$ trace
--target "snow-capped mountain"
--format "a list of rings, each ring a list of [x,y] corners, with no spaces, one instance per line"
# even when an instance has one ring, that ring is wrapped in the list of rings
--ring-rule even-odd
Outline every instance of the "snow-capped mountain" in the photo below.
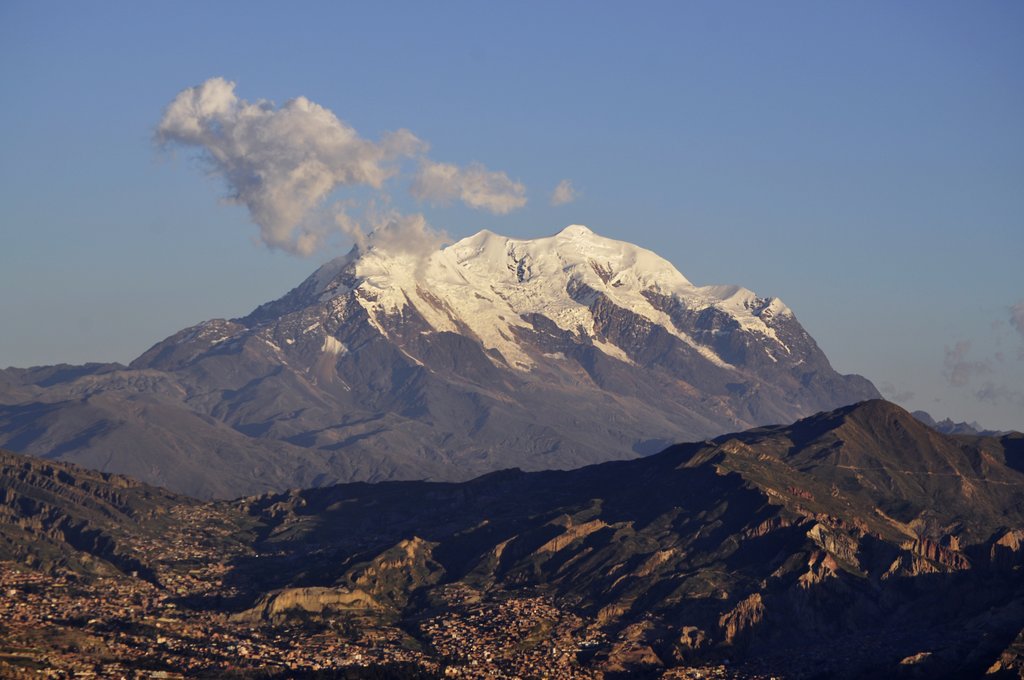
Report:
[[[429,326],[429,332],[456,332],[473,338],[495,357],[495,363],[505,368],[530,371],[538,362],[520,336],[535,329],[530,317],[540,314],[581,343],[590,343],[611,357],[630,363],[628,351],[604,337],[594,307],[598,300],[632,314],[644,323],[660,327],[721,368],[733,367],[712,346],[697,341],[667,313],[679,305],[691,311],[723,314],[741,330],[763,336],[766,355],[791,352],[776,334],[772,319],[793,314],[779,299],[761,299],[748,290],[734,286],[694,286],[666,260],[649,251],[627,243],[600,237],[584,226],[572,225],[554,236],[533,240],[514,240],[483,231],[424,258],[416,254],[372,250],[360,256],[354,253],[334,260],[317,271],[296,293],[282,302],[291,311],[353,295],[375,328],[387,336],[395,320],[414,315]],[[269,307],[278,313],[282,306]]]
[[[11,448],[89,463],[104,450],[117,449],[102,466],[187,492],[220,495],[341,480],[410,478],[461,479],[501,467],[560,468],[650,453],[671,442],[699,439],[755,425],[782,422],[879,395],[865,378],[839,375],[785,304],[736,286],[695,286],[663,258],[643,248],[597,235],[575,224],[548,238],[515,240],[484,231],[426,255],[396,247],[355,250],[324,265],[297,288],[239,320],[213,320],[182,331],[154,346],[130,365],[49,372],[43,380],[34,371],[7,372],[7,391],[75,413],[82,427],[72,428],[50,408],[37,412],[0,410],[0,442]],[[183,457],[193,461],[212,445],[217,452],[201,482],[177,465]],[[170,448],[160,434],[165,419],[179,441]],[[160,450],[140,463],[136,451]],[[181,425],[187,420],[192,434],[182,438]],[[116,455],[127,445],[135,455]]]

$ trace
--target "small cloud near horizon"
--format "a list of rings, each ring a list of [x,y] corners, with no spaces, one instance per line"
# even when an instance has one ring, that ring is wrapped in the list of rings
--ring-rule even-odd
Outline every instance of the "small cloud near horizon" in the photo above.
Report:
[[[892,382],[886,381],[879,384],[879,389],[886,398],[895,403],[904,403],[913,399],[916,395],[915,391],[905,390],[899,390]]]
[[[971,347],[971,341],[959,341],[951,348],[945,347],[944,377],[952,387],[966,387],[972,384],[975,380],[993,373],[993,361],[999,362],[1003,359],[998,351],[991,357],[980,360],[973,360],[968,357]],[[978,387],[971,390],[973,397],[979,401],[991,404],[1010,404],[1024,406],[1024,392],[1011,388],[992,379],[987,379]]]
[[[970,341],[958,341],[953,348],[945,347],[944,375],[951,386],[960,387],[968,385],[974,377],[990,372],[991,368],[989,361],[973,361],[968,359],[968,355],[971,345]]]
[[[550,204],[553,206],[559,206],[574,202],[579,198],[581,194],[574,186],[571,180],[567,179],[563,179],[557,185],[553,191],[550,198]]]
[[[1010,323],[1016,330],[1024,342],[1024,300],[1021,300],[1010,307]],[[1018,358],[1024,361],[1024,346],[1018,350]]]
[[[1010,389],[1004,385],[997,385],[990,381],[983,384],[981,388],[975,391],[975,396],[979,401],[986,402],[993,404],[1010,403],[1024,407],[1024,392],[1017,390]]]

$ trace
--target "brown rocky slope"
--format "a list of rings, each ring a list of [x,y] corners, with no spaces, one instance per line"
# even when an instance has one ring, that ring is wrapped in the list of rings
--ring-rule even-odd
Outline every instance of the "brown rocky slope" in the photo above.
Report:
[[[280,626],[294,620],[382,622],[420,635],[430,617],[445,616],[452,588],[481,603],[537,596],[579,616],[588,639],[603,641],[577,653],[578,668],[607,675],[661,674],[674,667],[729,663],[737,677],[978,677],[987,672],[1016,675],[1024,616],[1024,438],[1019,433],[996,437],[940,435],[891,403],[868,401],[798,421],[673,447],[648,458],[596,465],[575,470],[528,473],[510,469],[462,483],[393,482],[348,484],[197,506],[240,527],[234,539],[248,547],[233,552],[219,587],[237,594],[228,601],[209,597],[180,603],[197,611],[222,611],[241,625]]]

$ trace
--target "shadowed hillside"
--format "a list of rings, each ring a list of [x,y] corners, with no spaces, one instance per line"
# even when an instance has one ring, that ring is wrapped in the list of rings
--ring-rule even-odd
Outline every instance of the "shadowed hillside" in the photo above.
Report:
[[[791,677],[964,677],[1020,667],[1018,639],[1024,618],[1024,440],[1019,433],[995,437],[941,435],[887,401],[869,401],[796,422],[673,447],[647,458],[551,472],[502,471],[462,483],[395,482],[349,484],[194,506],[236,527],[219,587],[177,601],[197,616],[214,617],[224,625],[279,630],[311,625],[333,630],[398,630],[399,648],[454,667],[475,658],[452,641],[457,629],[470,636],[479,653],[507,646],[518,621],[532,621],[514,642],[515,656],[490,659],[496,672],[532,658],[555,658],[584,674],[665,673],[673,667],[721,668],[727,658],[732,677],[757,677],[763,673]],[[139,522],[143,532],[155,519]]]

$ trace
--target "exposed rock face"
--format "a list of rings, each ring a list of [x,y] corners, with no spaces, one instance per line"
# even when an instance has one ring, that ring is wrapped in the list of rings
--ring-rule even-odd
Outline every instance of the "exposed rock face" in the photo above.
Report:
[[[913,553],[953,571],[970,569],[970,560],[963,554],[955,550],[944,547],[934,541],[927,538],[921,538],[902,546]]]
[[[719,627],[722,633],[722,639],[725,644],[734,644],[740,635],[752,629],[762,622],[766,613],[761,593],[754,593],[738,603],[731,611],[722,615],[719,620]]]
[[[1004,568],[1010,568],[1017,566],[1024,565],[1024,529],[1013,529],[1005,531],[992,545],[989,556],[992,563]]]
[[[134,572],[145,578],[151,578],[151,570],[122,546],[124,539],[138,539],[159,531],[169,507],[192,501],[120,476],[95,472],[74,466],[41,461],[0,451],[0,560],[10,560],[46,570],[65,567],[98,573]]]
[[[1012,643],[987,670],[986,677],[995,678],[1024,678],[1024,627]]]
[[[364,591],[341,588],[309,587],[307,588],[291,588],[268,594],[253,608],[235,615],[236,619],[242,621],[261,621],[274,622],[305,614],[325,616],[347,611],[365,612],[382,609],[382,606]]]
[[[428,542],[414,536],[410,539],[400,541],[395,547],[380,554],[364,566],[357,567],[348,575],[348,579],[356,587],[387,603],[397,611],[407,604],[409,595],[414,591],[434,585],[441,581],[445,573],[444,568],[432,558],[432,550],[438,544]]]
[[[293,291],[240,319],[209,321],[173,334],[130,364],[0,370],[0,444],[16,450],[120,472],[198,496],[229,496],[355,480],[415,479],[462,480],[499,468],[553,469],[650,454],[673,442],[697,440],[760,424],[783,422],[879,395],[861,376],[840,376],[784,303],[736,286],[696,286],[655,253],[573,226],[550,238],[522,241],[482,232],[424,258],[401,252],[357,251],[324,265]]]

